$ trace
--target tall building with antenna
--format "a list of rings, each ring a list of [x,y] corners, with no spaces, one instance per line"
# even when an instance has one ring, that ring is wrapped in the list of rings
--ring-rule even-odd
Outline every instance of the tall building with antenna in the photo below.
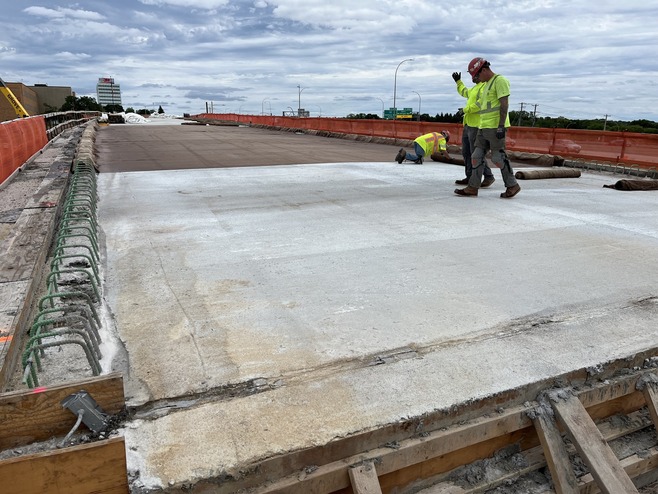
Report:
[[[98,82],[96,87],[97,95],[97,101],[101,106],[112,105],[122,105],[120,84],[115,83],[114,78],[108,77],[98,78]]]

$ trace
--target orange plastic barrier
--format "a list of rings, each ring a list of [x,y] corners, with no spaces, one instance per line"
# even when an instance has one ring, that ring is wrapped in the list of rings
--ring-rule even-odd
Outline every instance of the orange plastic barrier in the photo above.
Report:
[[[45,146],[48,141],[46,131],[45,120],[43,116],[36,116],[18,120],[14,120],[0,124],[0,185],[28,160],[32,156]]]
[[[658,168],[658,135],[638,133],[526,127],[511,127],[507,135],[507,148],[514,151],[557,155],[571,159],[582,159],[588,161],[598,161],[647,168]],[[425,133],[443,130],[449,130],[451,134],[451,144],[461,145],[462,131],[462,124],[429,122],[330,118],[307,118],[230,114],[199,114],[193,118],[213,119],[279,127],[383,137],[412,140]]]

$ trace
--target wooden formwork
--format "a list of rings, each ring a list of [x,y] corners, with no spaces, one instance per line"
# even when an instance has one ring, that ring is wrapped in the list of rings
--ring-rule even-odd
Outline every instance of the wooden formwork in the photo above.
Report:
[[[93,493],[124,494],[129,492],[124,438],[119,437],[79,445],[21,455],[0,461],[0,491],[15,494],[84,494]],[[62,406],[61,401],[68,396],[83,390],[87,391],[106,413],[112,415],[120,413],[125,407],[122,378],[118,373],[55,387],[5,393],[0,396],[0,450],[15,449],[25,449],[29,445],[54,438],[64,438],[76,423],[76,416]]]
[[[658,422],[658,372],[654,355],[644,355],[612,364],[606,371],[584,369],[520,390],[513,390],[445,412],[443,417],[431,416],[349,437],[323,446],[268,459],[244,469],[241,478],[210,479],[192,485],[170,486],[164,492],[279,494],[480,493],[509,484],[526,475],[540,471],[550,472],[552,492],[560,494],[633,493],[640,487],[658,480],[658,443],[654,434],[652,444],[626,455],[618,455],[611,446],[614,441],[642,431],[652,432]],[[86,444],[19,456],[0,461],[0,486],[11,486],[11,493],[129,493],[124,440],[119,437]],[[76,418],[59,404],[62,399],[84,388],[108,414],[118,414],[124,407],[123,384],[119,374],[52,388],[9,393],[0,396],[0,449],[19,448],[31,443],[64,436],[71,428]],[[476,481],[465,482],[465,470],[471,465],[494,458],[503,450],[514,451],[514,468],[501,469],[496,477],[484,476]],[[528,401],[523,391],[535,396]]]
[[[658,372],[653,351],[611,364],[607,370],[584,369],[532,386],[527,391],[534,397],[525,400],[521,390],[515,390],[452,410],[442,418],[428,416],[423,424],[419,421],[338,440],[334,443],[269,459],[242,471],[240,478],[216,479],[185,486],[173,487],[166,492],[280,494],[453,493],[482,493],[501,486],[508,486],[506,492],[517,492],[509,485],[533,472],[541,472],[551,492],[568,494],[601,492],[613,494],[638,492],[639,488],[658,481],[658,445],[652,433],[658,423]],[[514,467],[505,469],[495,478],[487,476],[477,481],[466,480],[468,466],[495,459],[500,451],[514,451]],[[610,444],[639,432],[652,437],[652,445],[631,454],[617,456]],[[379,441],[378,447],[368,447],[374,441]]]

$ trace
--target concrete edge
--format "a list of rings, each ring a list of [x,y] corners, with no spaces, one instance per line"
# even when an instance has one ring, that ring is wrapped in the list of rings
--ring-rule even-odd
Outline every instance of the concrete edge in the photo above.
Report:
[[[62,213],[63,199],[67,190],[73,163],[80,161],[89,162],[98,170],[95,161],[93,148],[98,124],[94,121],[85,123],[86,127],[76,147],[76,154],[73,160],[71,169],[66,171],[66,174],[59,172],[52,166],[45,179],[52,183],[52,176],[59,173],[61,177],[67,177],[63,182],[64,186],[59,190],[57,205],[52,208],[42,208],[42,214],[52,214],[48,221],[43,244],[40,246],[31,270],[30,279],[24,295],[9,329],[9,334],[11,338],[10,344],[6,345],[0,358],[2,365],[0,369],[0,392],[6,392],[21,360],[20,358],[36,309],[37,302],[44,284],[46,274],[47,262],[53,238]],[[41,153],[53,142],[51,140],[45,147],[33,156],[31,160]],[[80,148],[87,150],[82,153],[77,153]],[[20,216],[27,214],[24,209]],[[51,213],[54,208],[55,215]]]

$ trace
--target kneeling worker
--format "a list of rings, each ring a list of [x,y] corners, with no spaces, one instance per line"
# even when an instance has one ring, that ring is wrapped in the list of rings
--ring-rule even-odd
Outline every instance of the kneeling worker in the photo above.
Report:
[[[401,147],[396,157],[396,161],[400,164],[405,160],[418,164],[423,164],[423,157],[430,156],[435,153],[443,156],[449,162],[453,161],[447,151],[447,143],[450,138],[450,133],[446,130],[439,132],[428,133],[418,137],[414,141],[414,148],[415,154],[407,152]]]

